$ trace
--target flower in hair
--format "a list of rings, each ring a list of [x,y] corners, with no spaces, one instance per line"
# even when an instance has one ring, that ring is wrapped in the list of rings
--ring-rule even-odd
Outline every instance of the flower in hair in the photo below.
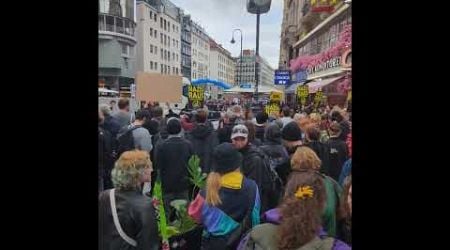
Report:
[[[295,193],[295,197],[299,199],[305,198],[307,197],[312,198],[314,193],[313,188],[312,190],[311,186],[300,186]]]

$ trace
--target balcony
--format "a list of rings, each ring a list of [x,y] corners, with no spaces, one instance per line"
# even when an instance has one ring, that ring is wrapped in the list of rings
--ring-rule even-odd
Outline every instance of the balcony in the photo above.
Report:
[[[135,27],[136,25],[133,20],[123,17],[115,16],[102,13],[99,13],[99,24],[98,29],[99,27],[99,34],[104,35],[114,35],[122,37],[132,41],[136,42],[135,33]]]

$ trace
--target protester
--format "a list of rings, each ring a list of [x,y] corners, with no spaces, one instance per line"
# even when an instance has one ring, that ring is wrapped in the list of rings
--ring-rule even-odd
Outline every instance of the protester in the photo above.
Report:
[[[255,181],[260,191],[261,201],[261,211],[263,212],[267,210],[272,202],[271,198],[277,198],[275,197],[269,197],[270,189],[270,183],[267,182],[267,172],[265,168],[266,166],[264,160],[264,153],[255,146],[248,141],[249,131],[245,125],[236,125],[233,129],[231,136],[232,142],[235,147],[236,147],[243,156],[243,163],[241,168],[241,172],[247,177]]]
[[[110,103],[109,107],[110,107],[111,112],[116,112],[117,110],[117,105],[115,100],[111,100]]]
[[[152,167],[148,152],[135,150],[124,152],[118,159],[112,172],[112,178],[115,188],[111,190],[107,190],[102,192],[99,197],[99,249],[104,250],[146,249],[159,250],[159,244],[157,224],[154,209],[150,198],[142,196],[141,187],[144,182],[149,182],[151,177]]]
[[[231,111],[227,111],[219,123],[219,127],[217,132],[219,141],[220,144],[226,142],[230,142],[231,144],[231,133],[235,123],[235,116],[233,112]]]
[[[187,113],[180,115],[181,119],[181,121],[182,129],[186,132],[191,132],[194,128],[194,124],[195,123],[191,122],[192,116],[191,114]]]
[[[200,166],[203,173],[209,173],[212,165],[212,156],[213,150],[219,143],[217,134],[212,127],[207,125],[207,113],[204,109],[199,109],[195,116],[195,122],[194,127],[192,131],[186,134],[186,139],[190,141],[193,147],[193,151],[200,159]]]
[[[283,144],[287,151],[290,156],[294,153],[297,147],[303,144],[302,141],[302,133],[298,125],[294,122],[289,122],[282,130],[282,134]]]
[[[323,211],[322,220],[322,224],[324,228],[328,235],[332,237],[336,237],[337,223],[337,212],[340,196],[342,190],[339,184],[329,176],[320,173],[321,164],[320,160],[313,150],[306,146],[298,147],[295,153],[291,159],[291,164],[292,172],[298,172],[314,170],[321,178],[325,185],[326,191],[326,203],[325,208]]]
[[[136,119],[133,123],[129,125],[123,133],[118,135],[118,148],[117,150],[119,157],[121,153],[134,149],[137,149],[146,151],[150,153],[153,148],[152,142],[152,138],[148,130],[142,126],[148,120],[150,115],[148,111],[144,110],[139,110],[136,115]]]
[[[289,161],[290,159],[288,153],[286,149],[282,144],[282,135],[281,130],[279,126],[275,124],[272,124],[267,127],[265,135],[265,141],[262,146],[258,147],[269,157],[271,167],[276,171],[278,175],[281,179],[283,183],[286,183],[288,175],[290,172],[290,165]]]
[[[243,116],[243,114],[241,106],[237,105],[236,105],[231,108],[231,109],[234,114],[235,120],[235,124],[243,124],[245,120]]]
[[[350,174],[345,180],[343,187],[343,192],[341,197],[340,206],[339,227],[338,233],[338,237],[351,246],[352,244],[352,238],[351,234],[352,226],[352,177]]]
[[[168,138],[160,143],[157,143],[155,155],[155,169],[159,172],[161,180],[165,210],[169,219],[173,216],[173,210],[169,203],[176,199],[183,199],[188,200],[190,187],[188,168],[188,162],[194,151],[193,150],[192,144],[181,136],[181,124],[178,118],[168,118],[167,125]]]
[[[127,99],[123,99],[123,98],[119,100],[118,105],[119,110],[115,113],[113,115],[117,120],[118,123],[121,129],[122,128],[128,126],[131,122],[131,117],[129,100]]]
[[[291,113],[289,107],[284,107],[282,110],[283,117],[279,120],[281,120],[283,124],[283,127],[287,124],[291,122],[292,121],[294,120],[291,117]]]
[[[113,138],[117,138],[116,137],[119,132],[121,128],[119,123],[117,119],[111,115],[111,111],[110,107],[106,104],[102,104],[104,105],[100,105],[100,111],[102,112],[104,119],[104,121],[102,125],[102,128],[106,130],[110,133]]]
[[[204,231],[202,239],[202,249],[207,250],[222,250],[235,249],[240,239],[241,234],[245,232],[249,229],[259,224],[260,208],[260,200],[258,188],[254,181],[244,176],[240,171],[242,164],[242,156],[232,144],[228,143],[224,143],[217,146],[214,150],[212,172],[208,174],[206,187],[200,191],[194,201],[190,203],[188,210],[189,215],[199,224],[204,225]]]
[[[167,139],[168,135],[166,126],[167,124],[167,118],[166,120],[163,116],[163,109],[158,105],[153,108],[151,123],[157,123],[158,125],[158,132],[159,134],[158,139]],[[155,127],[157,126],[153,125],[151,125]]]
[[[99,116],[98,139],[98,157],[99,187],[99,191],[102,191],[106,189],[112,188],[111,176],[110,175],[115,159],[113,147],[114,143],[113,142],[114,140],[109,131],[101,127],[104,123],[104,119],[103,112],[99,110]]]
[[[260,112],[256,114],[255,132],[255,137],[261,141],[262,142],[266,141],[265,140],[264,136],[265,132],[265,128],[267,127],[268,115],[264,112]]]
[[[350,126],[349,122],[345,119],[343,114],[342,113],[343,111],[336,110],[331,113],[331,120],[334,121],[338,122],[341,128],[341,133],[339,137],[337,137],[343,141],[345,141],[346,140],[348,135],[350,132]]]
[[[269,211],[265,213],[265,218],[268,223],[261,224],[253,228],[248,235],[242,241],[238,248],[240,250],[245,250],[268,249],[272,250],[283,249],[293,249],[346,250],[351,248],[341,241],[327,235],[321,225],[321,213],[326,205],[326,188],[320,175],[317,174],[312,170],[301,172],[293,172],[287,184],[283,201],[278,208]]]
[[[319,125],[319,128],[321,132],[320,137],[320,142],[325,143],[329,140],[328,128],[330,124],[329,121],[328,116],[327,114],[323,114],[322,113],[321,118]]]
[[[348,157],[347,147],[346,143],[338,138],[341,132],[341,128],[338,123],[334,122],[330,126],[329,130],[330,138],[327,143],[330,150],[329,161],[330,165],[329,166],[329,176],[338,181],[344,164],[347,161]]]
[[[306,140],[304,145],[307,146],[313,150],[319,158],[321,160],[322,164],[320,170],[323,173],[330,175],[330,170],[331,166],[330,159],[330,148],[328,144],[321,143],[319,140],[320,138],[320,132],[318,128],[312,124],[310,124],[305,127],[306,136],[305,140]]]
[[[260,139],[256,138],[256,131],[255,126],[253,122],[249,120],[248,120],[244,122],[244,124],[247,128],[249,132],[248,137],[248,142],[258,147],[263,144],[262,143]]]

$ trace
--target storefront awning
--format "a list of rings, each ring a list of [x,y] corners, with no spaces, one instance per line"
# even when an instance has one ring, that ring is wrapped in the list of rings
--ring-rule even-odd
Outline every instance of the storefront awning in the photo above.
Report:
[[[286,93],[284,94],[295,94],[296,92],[297,87],[305,84],[305,82],[298,82],[300,83],[296,83],[291,85],[287,88],[286,88],[284,92]]]
[[[342,76],[331,78],[325,79],[320,81],[316,81],[310,82],[307,84],[309,87],[309,93],[313,93],[317,92],[317,91],[325,86],[334,82],[337,80],[338,80],[345,76],[340,75]]]

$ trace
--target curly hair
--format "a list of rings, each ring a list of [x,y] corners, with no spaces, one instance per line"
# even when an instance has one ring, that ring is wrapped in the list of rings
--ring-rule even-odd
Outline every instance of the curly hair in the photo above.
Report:
[[[350,194],[350,189],[352,185],[352,176],[351,174],[345,178],[343,188],[343,192],[342,192],[340,205],[339,216],[342,219],[346,219],[351,218],[351,209],[348,200],[348,198]]]
[[[137,150],[124,152],[116,162],[114,167],[111,173],[112,180],[114,185],[116,189],[121,190],[131,190],[138,189],[140,182],[140,178],[143,174],[144,170],[152,167],[152,162],[151,164],[149,153],[145,151]]]
[[[295,169],[299,170],[304,169],[319,170],[321,165],[321,161],[317,155],[313,150],[306,146],[301,146],[296,148],[296,150],[294,154],[291,159],[291,167],[294,171]]]
[[[325,205],[325,187],[321,177],[315,171],[311,170],[312,171],[298,172],[293,172],[291,175],[287,184],[284,198],[279,208],[280,210],[282,221],[278,228],[278,236],[279,238],[278,249],[296,249],[304,245],[309,242],[318,234],[321,227],[321,215]],[[295,194],[299,188],[304,186],[310,186],[313,191],[313,196],[309,198],[297,198]]]

